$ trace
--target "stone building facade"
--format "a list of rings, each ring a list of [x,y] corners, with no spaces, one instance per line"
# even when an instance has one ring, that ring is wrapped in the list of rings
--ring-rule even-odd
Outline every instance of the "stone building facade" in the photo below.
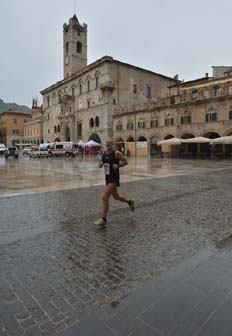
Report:
[[[157,141],[164,140],[172,137],[183,138],[189,138],[201,136],[212,138],[229,135],[232,135],[232,76],[227,75],[226,77],[216,78],[205,77],[200,79],[170,86],[168,97],[159,99],[155,102],[148,104],[139,104],[114,110],[113,119],[114,139],[117,143],[119,148],[124,147],[128,149],[131,155],[147,156],[157,149]],[[165,151],[171,151],[166,146]]]
[[[24,111],[26,112],[15,110],[16,109],[11,109],[7,111],[0,114],[0,143],[4,143],[6,146],[10,146],[19,144],[23,142],[24,134],[24,125],[31,120],[31,116],[30,112]]]
[[[167,93],[167,87],[178,82],[178,80],[162,75],[128,64],[119,61],[107,56],[103,57],[91,64],[87,65],[87,24],[81,25],[75,15],[63,28],[64,40],[64,79],[49,87],[41,91],[43,96],[44,118],[44,141],[84,141],[93,140],[100,143],[104,143],[107,137],[113,137],[113,110],[118,110],[123,106],[148,102],[159,99],[157,97],[166,97]]]
[[[43,109],[41,108],[32,108],[32,118],[29,122],[24,124],[24,140],[23,140],[25,144],[31,144],[38,145],[42,143],[43,143]]]

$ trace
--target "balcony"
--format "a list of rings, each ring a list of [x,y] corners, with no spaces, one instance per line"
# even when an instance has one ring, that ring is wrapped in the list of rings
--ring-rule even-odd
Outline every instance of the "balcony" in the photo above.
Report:
[[[107,91],[112,91],[116,88],[115,87],[112,80],[108,80],[110,81],[106,81],[106,82],[101,84],[100,87],[103,92],[109,90]]]

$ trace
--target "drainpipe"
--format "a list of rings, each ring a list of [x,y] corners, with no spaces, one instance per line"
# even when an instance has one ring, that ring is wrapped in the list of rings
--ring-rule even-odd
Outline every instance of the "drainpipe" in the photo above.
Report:
[[[118,79],[117,77],[118,81],[117,85],[118,87],[118,112],[119,114],[119,109],[120,97],[119,82],[119,73],[120,75],[119,66],[119,62],[118,65],[118,77],[117,75]]]
[[[135,157],[137,157],[137,127],[136,114],[136,110],[135,112]]]

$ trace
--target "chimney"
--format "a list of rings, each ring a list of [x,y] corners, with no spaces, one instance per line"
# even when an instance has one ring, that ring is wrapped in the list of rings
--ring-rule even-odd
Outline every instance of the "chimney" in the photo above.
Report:
[[[209,77],[209,73],[205,73],[205,77],[208,78]]]

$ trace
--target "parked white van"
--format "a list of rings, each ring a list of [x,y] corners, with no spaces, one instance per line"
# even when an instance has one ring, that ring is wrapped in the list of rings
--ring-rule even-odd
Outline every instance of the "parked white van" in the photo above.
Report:
[[[56,142],[52,144],[51,148],[51,152],[52,156],[58,157],[59,156],[64,156],[68,157],[70,156],[75,157],[73,156],[78,155],[78,145],[72,142]]]
[[[43,143],[45,144],[40,144],[38,148],[37,157],[47,157],[47,158],[52,156],[51,150],[52,144],[48,143]]]
[[[5,153],[7,149],[5,145],[0,143],[0,154],[5,154]]]

